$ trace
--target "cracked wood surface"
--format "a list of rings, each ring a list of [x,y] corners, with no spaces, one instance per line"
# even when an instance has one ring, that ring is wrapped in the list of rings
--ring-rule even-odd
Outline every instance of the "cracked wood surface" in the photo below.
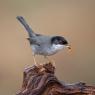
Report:
[[[82,82],[80,82],[72,84],[68,84],[63,82],[59,80],[58,79],[55,75],[55,67],[51,64],[53,63],[45,63],[47,64],[40,65],[37,67],[38,66],[34,66],[27,68],[25,68],[23,75],[23,80],[22,87],[19,93],[15,94],[18,95],[95,95],[95,86],[89,86]]]

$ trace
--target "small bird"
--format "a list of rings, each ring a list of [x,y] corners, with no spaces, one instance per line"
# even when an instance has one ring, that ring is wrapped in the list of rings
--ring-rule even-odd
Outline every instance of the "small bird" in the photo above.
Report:
[[[35,55],[43,55],[46,59],[48,55],[49,56],[50,56],[55,54],[59,51],[63,49],[64,47],[68,47],[66,48],[71,49],[70,45],[69,45],[67,40],[62,36],[57,36],[59,35],[53,36],[48,36],[40,34],[35,33],[32,29],[27,23],[23,17],[21,16],[17,16],[17,18],[20,22],[25,28],[28,33],[29,37],[30,38],[26,38],[29,40],[31,48],[32,48],[33,53],[33,57],[35,65],[37,65],[35,58]]]

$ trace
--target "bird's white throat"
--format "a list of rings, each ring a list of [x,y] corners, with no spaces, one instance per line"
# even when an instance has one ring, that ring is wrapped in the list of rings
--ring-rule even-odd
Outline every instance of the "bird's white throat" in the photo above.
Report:
[[[60,50],[64,48],[64,45],[59,44],[55,45],[57,44],[53,44],[52,46],[52,50],[53,48],[56,52],[56,50]]]

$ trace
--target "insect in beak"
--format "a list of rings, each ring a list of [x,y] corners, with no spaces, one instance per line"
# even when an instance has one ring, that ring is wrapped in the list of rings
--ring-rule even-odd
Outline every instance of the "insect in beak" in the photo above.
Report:
[[[71,45],[66,45],[66,47],[70,50],[71,49]]]

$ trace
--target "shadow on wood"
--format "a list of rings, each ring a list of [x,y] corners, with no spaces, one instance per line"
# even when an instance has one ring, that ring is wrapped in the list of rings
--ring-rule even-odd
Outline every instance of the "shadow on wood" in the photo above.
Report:
[[[58,78],[54,75],[55,71],[55,67],[51,64],[53,63],[48,63],[46,64],[40,65],[37,67],[38,66],[33,66],[25,69],[23,77],[23,82],[22,87],[19,93],[15,94],[18,95],[95,95],[95,87],[93,86],[88,86],[84,83],[80,82],[79,83],[69,84],[63,83],[63,82],[58,80]]]

